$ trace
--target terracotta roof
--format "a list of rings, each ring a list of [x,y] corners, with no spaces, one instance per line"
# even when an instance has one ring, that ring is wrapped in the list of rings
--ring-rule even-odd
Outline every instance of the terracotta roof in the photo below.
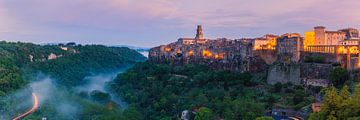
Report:
[[[317,26],[313,28],[317,29],[320,28],[322,29],[325,29],[325,27],[323,26]]]
[[[324,31],[327,33],[343,33],[345,32],[339,31]]]

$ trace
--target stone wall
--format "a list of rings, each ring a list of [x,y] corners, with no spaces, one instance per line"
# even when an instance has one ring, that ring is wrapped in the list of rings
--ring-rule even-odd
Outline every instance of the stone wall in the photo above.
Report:
[[[269,84],[276,84],[277,82],[284,83],[290,83],[298,85],[307,80],[318,81],[330,80],[329,79],[329,78],[331,71],[335,67],[330,64],[310,63],[305,63],[297,64],[291,63],[293,64],[278,64],[270,66],[268,70],[268,76],[267,80]]]
[[[263,61],[264,59],[264,62],[268,65],[270,65],[274,63],[275,61],[276,63],[277,58],[277,54],[275,50],[257,50],[255,51],[254,52],[254,56],[259,56]]]
[[[282,64],[277,64],[269,67],[268,71],[268,75],[267,80],[269,84],[274,84],[278,83],[278,82],[283,84],[286,83],[290,83],[298,85],[300,84],[300,65],[298,64],[292,64],[288,65]]]
[[[314,79],[329,79],[330,73],[333,68],[332,64],[328,64],[312,63],[302,63],[300,68],[301,70],[301,78]]]

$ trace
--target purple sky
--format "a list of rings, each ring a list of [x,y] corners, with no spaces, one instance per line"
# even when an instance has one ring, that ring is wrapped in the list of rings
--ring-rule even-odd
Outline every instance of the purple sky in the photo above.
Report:
[[[342,28],[353,27],[357,28],[360,24],[360,2],[357,0],[254,0],[0,0],[0,40],[32,42],[37,43],[60,42],[67,42],[72,41],[84,44],[127,45],[150,47],[175,41],[180,37],[193,37],[195,30],[197,24],[203,24],[204,36],[208,38],[213,38],[224,37],[228,38],[257,37],[267,33],[278,34],[282,34],[286,32],[301,32],[311,30],[313,26],[322,25],[333,31]]]

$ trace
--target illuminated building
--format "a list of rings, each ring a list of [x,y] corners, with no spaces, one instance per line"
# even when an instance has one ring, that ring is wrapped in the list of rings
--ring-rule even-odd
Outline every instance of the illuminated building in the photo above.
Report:
[[[186,45],[201,44],[205,44],[208,40],[203,38],[203,35],[202,26],[200,25],[197,26],[196,34],[195,38],[179,38],[178,41],[179,42],[182,44]]]
[[[283,60],[288,63],[291,62],[298,62],[300,59],[300,54],[302,50],[303,52],[303,38],[299,35],[301,34],[295,33],[287,33],[278,38],[277,41],[276,51],[279,56],[282,57]]]
[[[310,45],[314,45],[315,41],[315,32],[313,31],[307,31],[309,32],[305,32],[304,37],[304,47],[306,50],[306,47]]]
[[[197,26],[196,35],[194,38],[181,38],[176,42],[171,43],[166,45],[163,45],[150,49],[149,54],[149,61],[159,63],[184,64],[200,64],[209,65],[217,69],[229,70],[242,71],[253,71],[265,68],[265,63],[258,64],[254,64],[261,59],[254,59],[252,55],[253,53],[252,51],[253,47],[251,42],[239,40],[233,40],[225,38],[209,39],[203,38],[203,34],[202,27],[199,25]],[[268,35],[267,38],[272,39],[270,40],[266,40],[266,44],[265,42],[264,45],[270,45],[269,41],[273,40],[275,36]]]
[[[278,37],[278,36],[270,34],[265,34],[267,35],[262,36],[264,37],[256,38],[252,40],[251,41],[253,45],[253,50],[275,50],[276,44],[276,40]]]

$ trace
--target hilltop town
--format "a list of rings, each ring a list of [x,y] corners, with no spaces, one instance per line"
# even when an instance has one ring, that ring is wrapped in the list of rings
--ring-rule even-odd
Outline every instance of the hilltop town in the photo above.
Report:
[[[299,80],[309,79],[309,75],[304,75],[310,69],[320,73],[317,75],[311,75],[310,79],[317,78],[323,83],[326,75],[321,75],[321,73],[326,73],[321,69],[332,67],[325,64],[311,65],[299,65],[311,62],[311,58],[318,57],[322,59],[317,63],[337,64],[350,71],[359,69],[360,68],[358,51],[360,38],[358,29],[350,28],[333,31],[328,31],[324,26],[316,26],[313,30],[305,32],[303,37],[300,33],[287,33],[279,36],[277,35],[267,34],[262,37],[256,38],[226,39],[227,38],[209,39],[203,37],[202,25],[197,25],[196,36],[193,38],[180,38],[175,42],[165,45],[161,45],[150,50],[149,55],[149,61],[157,63],[169,63],[177,65],[186,64],[200,64],[210,66],[215,69],[243,72],[250,72],[269,71],[269,73],[276,69],[276,74],[284,72],[283,77],[288,80],[277,80],[282,78],[276,78],[275,82],[270,79],[269,83],[282,82],[291,82],[299,84],[303,81]],[[289,67],[291,71],[298,71],[293,74],[286,74],[287,71],[278,71],[277,67]],[[310,67],[312,68],[301,69],[300,67]],[[296,77],[288,75],[297,75]],[[332,69],[324,69],[328,71]],[[273,75],[269,74],[270,78]]]
[[[153,63],[165,63],[173,65],[181,65],[192,64],[205,65],[215,70],[224,70],[243,73],[260,73],[258,72],[266,73],[266,82],[273,85],[278,83],[285,84],[290,83],[295,85],[325,87],[332,86],[338,83],[332,83],[330,79],[331,72],[339,68],[346,70],[351,73],[352,78],[356,78],[360,65],[359,52],[360,42],[359,31],[354,28],[348,28],[335,31],[329,31],[323,26],[316,26],[310,31],[305,32],[303,35],[299,33],[288,33],[280,35],[267,34],[261,37],[255,38],[230,39],[224,38],[212,39],[204,38],[202,26],[198,24],[195,38],[180,38],[175,42],[166,45],[162,45],[150,49],[149,56],[149,61]],[[317,98],[312,105],[313,111],[320,111],[320,106],[323,99]],[[282,109],[273,109],[273,111],[282,111]]]
[[[357,69],[359,68],[357,60],[354,60],[359,58],[354,54],[358,54],[359,40],[359,32],[357,29],[353,28],[342,29],[337,31],[328,31],[322,26],[314,27],[314,30],[305,32],[303,37],[300,33],[287,33],[280,36],[277,35],[267,34],[262,37],[256,38],[244,38],[231,40],[226,38],[210,39],[204,38],[201,25],[198,25],[195,38],[179,38],[176,42],[153,48],[149,56],[151,61],[158,62],[162,62],[167,61],[173,63],[183,63],[185,64],[197,61],[198,63],[200,59],[207,59],[212,62],[216,61],[220,61],[224,63],[229,62],[229,60],[233,60],[235,56],[241,56],[241,58],[250,57],[254,57],[258,55],[257,52],[262,51],[272,51],[278,55],[276,56],[282,56],[286,55],[291,60],[287,62],[299,63],[303,54],[315,53],[319,53],[337,56],[345,54],[348,56],[344,62],[340,58],[328,59],[332,62],[339,62],[349,70]],[[270,60],[263,58],[265,62]],[[271,62],[267,62],[267,64],[271,64],[275,61]],[[246,71],[249,69],[243,69]]]

